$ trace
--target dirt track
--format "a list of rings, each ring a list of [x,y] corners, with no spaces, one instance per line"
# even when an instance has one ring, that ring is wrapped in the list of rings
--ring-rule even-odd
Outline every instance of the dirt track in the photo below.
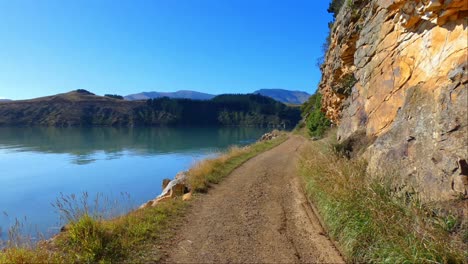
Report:
[[[343,260],[328,238],[324,234],[319,222],[310,209],[300,188],[296,170],[297,162],[297,152],[305,139],[298,136],[293,136],[281,145],[250,160],[231,173],[222,183],[210,189],[209,193],[194,201],[184,223],[179,229],[166,262],[175,263],[256,263],[339,263]]]

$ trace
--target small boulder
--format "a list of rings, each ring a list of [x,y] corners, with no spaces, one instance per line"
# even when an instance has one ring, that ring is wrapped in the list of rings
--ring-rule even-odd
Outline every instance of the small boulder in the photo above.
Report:
[[[192,192],[190,192],[185,194],[184,194],[182,198],[183,201],[188,201],[192,199]]]

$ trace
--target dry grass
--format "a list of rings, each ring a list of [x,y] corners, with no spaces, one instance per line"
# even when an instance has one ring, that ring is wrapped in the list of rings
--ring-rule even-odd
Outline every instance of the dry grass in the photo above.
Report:
[[[310,142],[302,154],[301,169],[307,193],[318,209],[332,238],[338,241],[344,254],[349,262],[393,263],[463,263],[466,257],[462,250],[462,245],[452,239],[444,229],[435,224],[437,217],[427,213],[429,209],[420,203],[415,194],[401,193],[391,181],[392,175],[385,174],[379,175],[367,175],[366,170],[367,163],[362,160],[350,160],[337,154],[332,148],[335,144],[333,132],[327,137],[321,141]]]

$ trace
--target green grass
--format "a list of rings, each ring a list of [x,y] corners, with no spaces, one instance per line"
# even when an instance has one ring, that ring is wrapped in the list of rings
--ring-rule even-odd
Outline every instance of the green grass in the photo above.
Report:
[[[396,190],[390,179],[395,175],[388,174],[379,176],[375,175],[371,176],[366,173],[366,162],[362,160],[350,160],[337,154],[333,150],[334,141],[332,132],[328,137],[320,141],[310,142],[302,154],[301,167],[301,172],[308,196],[318,209],[319,213],[323,219],[330,236],[338,242],[341,250],[349,262],[386,263],[463,263],[466,257],[463,252],[463,245],[453,239],[447,231],[455,226],[453,219],[445,219],[445,230],[435,223],[437,218],[428,214],[427,208],[419,202],[415,195],[401,194]]]
[[[103,216],[105,213],[97,211],[96,208],[102,208],[96,197],[95,204],[89,204],[86,192],[80,200],[74,196],[61,196],[56,206],[69,222],[65,231],[54,238],[53,242],[43,241],[34,246],[27,244],[14,244],[0,252],[0,263],[110,263],[121,262],[138,263],[159,262],[163,256],[160,247],[174,234],[174,230],[190,204],[183,201],[180,197],[160,203],[154,207],[147,207],[110,220],[104,220]],[[210,184],[218,183],[235,169],[251,158],[278,145],[286,140],[287,136],[283,134],[277,138],[270,141],[259,142],[243,148],[233,147],[226,153],[216,158],[200,162],[189,171],[189,181],[194,192],[204,192],[208,190]]]

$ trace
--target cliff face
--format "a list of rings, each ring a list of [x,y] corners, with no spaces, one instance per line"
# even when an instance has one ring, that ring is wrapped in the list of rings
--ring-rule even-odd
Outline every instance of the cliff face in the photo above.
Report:
[[[342,141],[357,135],[364,135],[373,141],[364,154],[368,160],[370,173],[375,174],[384,172],[402,187],[416,190],[423,200],[448,200],[460,195],[467,195],[468,126],[467,70],[468,34],[467,28],[468,0],[381,0],[359,1],[346,1],[337,17],[331,33],[331,44],[322,70],[323,74],[320,90],[323,95],[322,106],[327,115],[338,127],[338,138]]]

